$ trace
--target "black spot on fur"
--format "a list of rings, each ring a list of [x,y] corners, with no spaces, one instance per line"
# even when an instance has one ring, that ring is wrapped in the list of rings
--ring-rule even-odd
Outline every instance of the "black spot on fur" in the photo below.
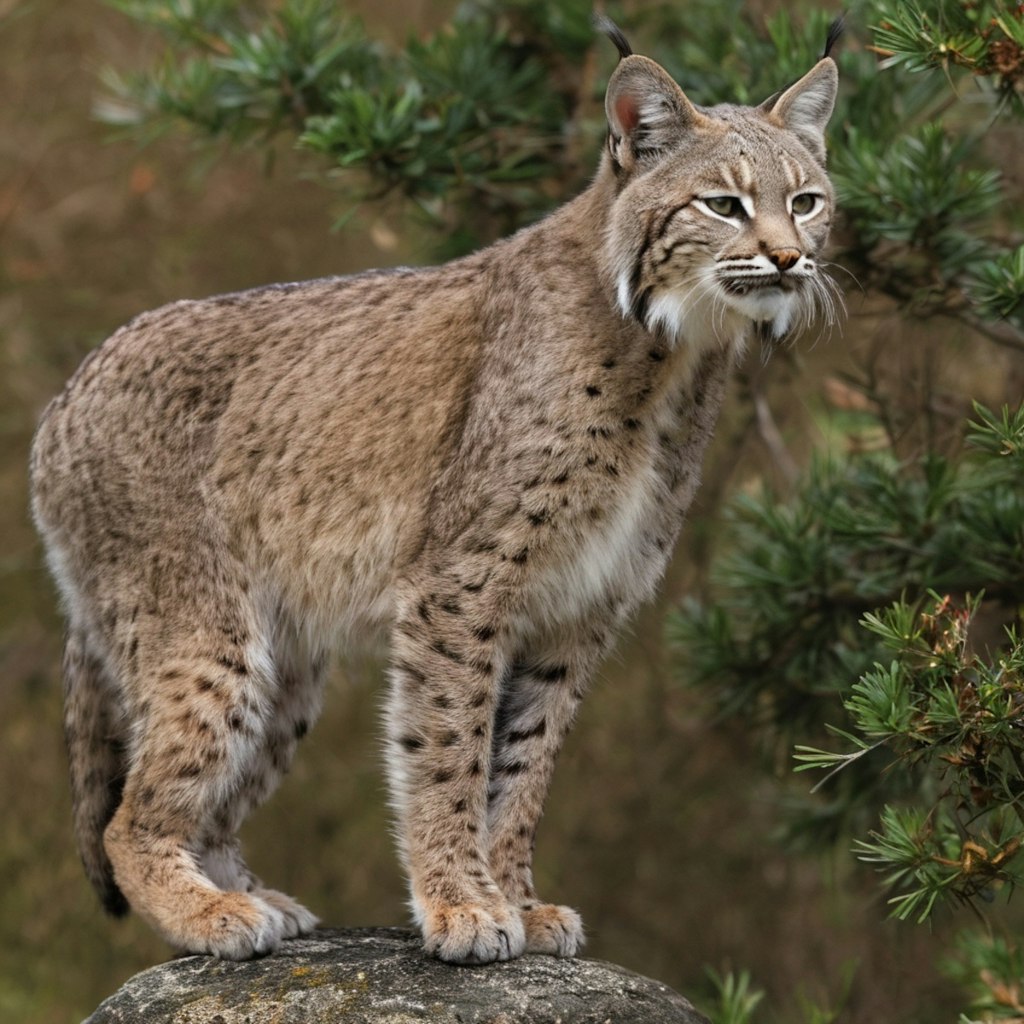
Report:
[[[544,735],[546,731],[546,720],[542,719],[537,725],[530,729],[513,731],[508,733],[505,738],[507,743],[516,743],[525,741],[529,739],[539,737]]]
[[[404,662],[398,662],[395,666],[396,670],[407,676],[414,683],[421,685],[426,683],[426,676],[418,669]]]
[[[445,658],[457,664],[464,664],[464,659],[461,654],[451,649],[447,644],[440,640],[438,640],[431,644],[431,650]]]
[[[535,672],[537,678],[546,682],[558,682],[564,679],[568,673],[568,668],[564,665],[554,665],[538,668]]]

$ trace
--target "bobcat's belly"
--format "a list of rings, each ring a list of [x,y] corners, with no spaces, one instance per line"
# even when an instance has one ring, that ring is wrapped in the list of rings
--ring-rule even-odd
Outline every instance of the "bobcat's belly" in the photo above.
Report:
[[[398,570],[408,552],[411,512],[401,500],[385,500],[367,504],[349,502],[340,494],[331,519],[311,522],[297,518],[280,525],[265,522],[258,557],[261,572],[272,582],[273,589],[281,594],[292,618],[324,649],[378,646],[394,618],[396,601],[395,592]]]

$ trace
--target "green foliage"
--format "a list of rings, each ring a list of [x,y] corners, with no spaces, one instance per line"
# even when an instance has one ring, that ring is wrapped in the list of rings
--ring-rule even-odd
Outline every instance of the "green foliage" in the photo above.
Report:
[[[556,5],[556,12],[536,4],[513,5],[533,34],[526,45],[512,39],[512,24],[496,4],[467,4],[444,30],[425,38],[410,37],[401,51],[370,40],[361,23],[328,0],[289,0],[269,6],[223,0],[168,4],[146,0],[110,0],[129,15],[161,31],[168,45],[153,69],[131,76],[108,70],[105,81],[111,94],[97,109],[102,118],[147,138],[183,124],[203,136],[266,146],[280,132],[292,135],[299,146],[330,158],[330,181],[345,173],[349,193],[357,199],[376,199],[395,191],[441,222],[444,208],[459,205],[511,216],[531,215],[551,202],[536,183],[557,175],[564,160],[565,130],[576,98],[551,87],[552,61],[538,55],[578,51],[585,4]]]
[[[967,136],[951,137],[940,122],[930,120],[895,140],[849,128],[846,147],[836,153],[833,173],[840,188],[840,202],[857,230],[861,243],[873,249],[883,242],[896,243],[902,248],[899,272],[906,279],[908,266],[914,268],[904,289],[909,292],[918,282],[944,286],[987,256],[985,247],[975,232],[1000,204],[999,174],[992,168],[971,167],[971,160],[977,158],[978,140]]]
[[[893,659],[888,665],[876,664],[852,688],[843,705],[854,726],[843,734],[860,753],[884,743],[902,765],[914,765],[923,780],[915,804],[904,809],[886,805],[881,814],[881,828],[855,844],[859,857],[885,870],[887,885],[900,891],[890,900],[895,917],[925,920],[940,899],[973,904],[977,898],[990,900],[995,889],[1019,883],[1024,877],[1016,859],[1024,834],[1024,647],[1011,629],[1005,649],[992,661],[969,651],[969,631],[981,601],[968,599],[962,607],[935,594],[919,609],[902,600],[862,621],[865,628],[879,637]],[[802,768],[843,768],[852,759],[801,746],[796,757]]]
[[[716,990],[716,1004],[711,1011],[712,1024],[751,1024],[756,1008],[765,995],[763,991],[752,988],[750,973],[745,971],[737,975],[733,972],[727,972],[722,976],[709,968],[708,974]]]
[[[108,95],[98,106],[98,115],[145,140],[182,124],[199,136],[263,146],[282,134],[324,162],[318,176],[355,203],[400,195],[450,237],[445,253],[533,219],[580,187],[596,155],[602,130],[601,87],[590,52],[600,46],[600,67],[610,68],[611,48],[591,28],[591,5],[583,0],[554,4],[541,0],[479,0],[461,5],[447,25],[433,35],[409,38],[399,50],[371,39],[360,21],[329,0],[244,4],[236,0],[108,0],[159,33],[167,43],[153,67],[136,75],[106,72]],[[906,74],[942,63],[964,68],[997,86],[970,99],[972,123],[981,124],[1020,92],[1020,12],[1004,3],[896,4],[875,0],[854,7],[850,37],[836,53],[844,87],[833,123],[833,171],[849,229],[843,262],[858,281],[925,312],[1003,323],[1002,341],[1024,347],[1024,255],[995,225],[1007,219],[997,173],[981,145],[981,134],[960,131],[968,98],[958,99],[942,76]],[[798,19],[787,9],[760,20],[742,0],[698,0],[691,4],[645,3],[625,20],[638,48],[658,58],[699,102],[759,102],[805,72],[818,57],[833,11],[814,8]],[[874,52],[856,44],[858,16],[875,21]]]
[[[1019,629],[1024,596],[1024,406],[995,412],[977,403],[964,454],[949,460],[930,454],[899,466],[888,454],[862,454],[818,464],[785,504],[766,494],[734,502],[732,543],[716,567],[714,603],[685,605],[668,624],[685,680],[706,690],[723,713],[751,718],[783,744],[829,733],[844,750],[797,742],[797,771],[822,770],[829,803],[817,806],[796,802],[790,833],[805,846],[834,844],[853,832],[856,857],[881,871],[894,918],[926,921],[941,907],[967,904],[977,910],[1024,881],[1024,644]],[[1017,953],[1004,955],[1002,976],[988,963],[1004,946],[970,946],[983,963],[981,1009],[1018,1006],[1024,980]]]
[[[983,315],[988,319],[994,320],[1003,319],[1016,324],[1024,323],[1024,292],[1020,283],[1024,280],[1024,244],[1014,249],[1009,249],[974,268],[974,278],[971,287],[974,299]]]
[[[632,35],[651,42],[643,49],[666,68],[694,100],[702,104],[729,103],[758,104],[807,72],[820,56],[828,28],[836,13],[823,7],[807,9],[799,19],[786,12],[778,12],[763,19],[751,16],[750,5],[741,0],[697,0],[684,6],[658,3],[645,4],[624,23]],[[842,65],[859,63],[857,58],[843,52],[837,55]],[[696,24],[702,25],[699,33],[692,31]]]
[[[901,109],[900,96],[883,108],[882,121],[875,125],[851,122],[846,132],[846,147],[837,151],[835,179],[857,234],[858,279],[911,304],[918,314],[951,316],[970,324],[975,316],[1010,327],[995,340],[1024,348],[1024,255],[996,216],[1002,207],[999,167],[986,167],[983,138],[1000,111],[1009,109],[1024,115],[1024,13],[1017,3],[933,0],[929,3],[875,0],[870,5],[874,51],[882,56],[883,75],[905,69],[903,96],[915,98],[914,109],[905,108],[903,124],[892,125],[890,112]],[[953,81],[956,70],[969,72],[972,81]],[[941,68],[946,75],[915,74]],[[919,91],[908,82],[925,83]]]
[[[990,77],[999,95],[1020,107],[1024,77],[1024,16],[1018,3],[1001,0],[990,2],[964,2],[960,0],[941,0],[928,3],[883,1],[875,4],[875,44],[892,65],[900,65],[912,72],[964,69],[976,76]]]
[[[1021,467],[1016,461],[975,458],[949,459],[932,454],[902,464],[886,451],[816,461],[791,501],[780,504],[770,492],[737,498],[728,508],[729,542],[714,571],[721,598],[711,605],[689,604],[669,622],[686,675],[700,683],[714,681],[715,699],[723,711],[754,707],[762,718],[785,732],[821,725],[817,695],[839,693],[875,659],[877,647],[856,628],[863,614],[897,599],[907,587],[959,592],[984,590],[1006,602],[1024,599],[1020,567],[1024,554],[1024,495],[1020,489]],[[1000,440],[978,428],[991,443],[1014,444],[1013,438]],[[991,488],[1003,485],[994,501]]]
[[[769,493],[737,498],[726,511],[729,529],[724,552],[713,567],[716,600],[703,604],[691,599],[669,618],[669,636],[677,651],[676,667],[688,684],[700,687],[723,716],[742,716],[778,747],[802,744],[800,756],[808,765],[845,770],[829,783],[826,798],[789,797],[783,831],[797,849],[822,848],[871,827],[887,802],[913,800],[923,787],[942,758],[981,740],[956,732],[974,727],[960,680],[1009,679],[1003,662],[954,665],[939,659],[924,682],[922,659],[936,660],[924,634],[926,608],[902,595],[932,588],[945,594],[986,593],[986,619],[1014,613],[1024,598],[1024,460],[999,455],[1021,443],[1022,412],[994,414],[979,406],[971,438],[976,451],[953,461],[933,454],[901,463],[885,452],[817,462],[789,502],[781,503]],[[888,771],[893,739],[914,739],[919,747],[905,751],[901,771]],[[960,724],[940,732],[941,714],[951,714],[954,699],[962,702]],[[825,753],[820,749],[830,731],[847,740],[847,750]],[[1004,720],[998,728],[1013,738],[1016,727]],[[965,763],[964,772],[981,771],[979,763]],[[928,743],[935,744],[928,760],[920,755]],[[978,690],[987,702],[998,689]],[[1000,844],[979,838],[987,851]],[[1018,654],[1004,659],[1013,671]],[[977,714],[996,713],[984,703]],[[957,794],[969,789],[962,778]]]
[[[377,183],[374,195],[396,187],[425,206],[436,204],[457,189],[482,197],[492,188],[536,179],[552,172],[551,152],[558,139],[554,126],[538,123],[533,106],[520,107],[517,100],[538,87],[543,71],[537,62],[516,63],[503,39],[493,36],[485,27],[469,25],[456,40],[442,34],[424,42],[411,40],[405,55],[406,74],[401,81],[385,78],[372,90],[341,85],[328,94],[332,113],[308,118],[299,143],[332,157],[340,169],[359,166]]]
[[[106,100],[97,111],[105,120],[124,126],[144,127],[150,133],[164,131],[182,119],[208,135],[224,135],[238,142],[258,134],[264,138],[285,127],[300,128],[307,117],[329,111],[328,91],[338,82],[373,79],[382,59],[355,21],[338,18],[335,5],[319,0],[288,0],[267,12],[264,20],[254,20],[248,7],[228,0],[178,0],[172,3],[154,3],[143,0],[109,0],[128,15],[158,30],[168,40],[168,47],[151,73],[125,76],[108,69],[105,82],[117,101]]]
[[[1013,412],[1005,405],[997,415],[979,403],[974,403],[974,410],[980,421],[969,423],[968,441],[975,447],[988,453],[1008,456],[1012,457],[1008,464],[1009,473],[1014,474],[1020,471],[1020,459],[1024,454],[1024,404]],[[996,463],[991,463],[992,469],[1001,477],[1005,468]],[[1013,484],[1013,478],[1007,478],[1006,483]]]
[[[714,1002],[707,1011],[712,1024],[754,1024],[758,1018],[757,1008],[762,1005],[765,994],[763,990],[754,987],[749,971],[719,973],[709,968],[706,972],[715,989]],[[798,991],[796,1000],[799,1005],[799,1018],[790,1018],[790,1024],[796,1024],[797,1019],[803,1024],[832,1024],[840,1019],[840,1010],[825,1007]],[[846,972],[845,991],[841,994],[840,1005],[846,1000],[854,975],[851,969]]]
[[[945,966],[946,973],[955,980],[970,994],[972,1014],[960,1016],[960,1024],[981,1024],[981,1021],[1020,1021],[1024,1016],[1024,952],[1017,943],[1001,938],[965,931],[958,936],[956,954]],[[983,1013],[984,1017],[974,1018],[974,1012]]]

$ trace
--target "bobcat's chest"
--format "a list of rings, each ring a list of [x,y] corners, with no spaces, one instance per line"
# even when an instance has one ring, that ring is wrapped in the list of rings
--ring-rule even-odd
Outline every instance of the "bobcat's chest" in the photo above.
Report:
[[[618,475],[605,486],[599,484],[590,490],[570,522],[566,523],[558,556],[533,586],[531,603],[547,622],[580,621],[599,609],[619,618],[629,613],[638,603],[650,597],[664,569],[674,538],[674,497],[668,470],[655,438],[639,438],[619,462]]]
[[[582,530],[577,550],[567,559],[560,575],[562,614],[565,618],[578,618],[595,606],[605,606],[616,615],[628,613],[636,604],[649,596],[662,572],[668,553],[668,544],[660,551],[657,545],[657,534],[669,496],[652,457],[635,466],[625,488],[610,498],[599,519]]]
[[[627,419],[627,429],[603,441],[599,455],[592,451],[584,461],[593,465],[593,475],[582,487],[574,513],[564,525],[557,555],[531,588],[532,615],[552,624],[583,620],[598,611],[621,621],[643,601],[652,597],[668,561],[684,515],[697,489],[704,452],[716,421],[731,352],[717,343],[700,348],[659,382],[659,399]]]

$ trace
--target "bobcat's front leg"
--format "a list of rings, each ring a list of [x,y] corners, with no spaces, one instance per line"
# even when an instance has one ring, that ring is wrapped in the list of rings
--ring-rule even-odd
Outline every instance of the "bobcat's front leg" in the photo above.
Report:
[[[488,863],[487,796],[494,718],[503,666],[496,642],[498,629],[484,624],[479,599],[456,581],[435,580],[408,596],[394,631],[391,690],[387,717],[390,781],[397,813],[400,851],[409,874],[414,914],[422,929],[427,952],[454,963],[483,963],[519,957],[526,946],[521,912],[506,897],[493,878]]]
[[[542,813],[557,756],[574,719],[589,676],[607,645],[607,634],[596,628],[585,634],[542,650],[534,649],[523,661],[514,663],[506,679],[496,721],[491,768],[488,817],[489,861],[494,878],[511,902],[520,908],[526,932],[526,951],[574,957],[585,942],[581,918],[573,909],[539,901],[532,878],[532,859],[536,829]]]

